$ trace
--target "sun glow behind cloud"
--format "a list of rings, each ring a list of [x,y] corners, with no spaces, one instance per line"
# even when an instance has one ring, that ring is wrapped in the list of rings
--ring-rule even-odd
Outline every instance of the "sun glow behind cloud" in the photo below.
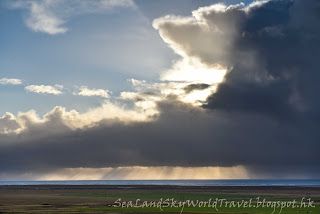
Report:
[[[198,59],[190,57],[185,57],[175,63],[172,68],[164,72],[161,76],[161,81],[168,81],[172,83],[170,87],[164,87],[162,91],[166,96],[171,94],[176,95],[180,101],[194,105],[202,105],[211,94],[215,92],[217,85],[223,81],[225,74],[226,76],[227,69],[219,65],[214,65],[210,66],[201,62]],[[204,89],[193,90],[193,91],[187,94],[184,88],[192,84],[207,84],[208,87]],[[167,85],[170,86],[170,84]]]
[[[195,83],[216,84],[222,82],[224,77],[226,73],[226,69],[219,65],[209,66],[200,62],[198,59],[192,58],[186,58],[179,61],[174,64],[172,69],[170,69],[161,75],[161,80],[165,81],[169,81],[188,82]]]

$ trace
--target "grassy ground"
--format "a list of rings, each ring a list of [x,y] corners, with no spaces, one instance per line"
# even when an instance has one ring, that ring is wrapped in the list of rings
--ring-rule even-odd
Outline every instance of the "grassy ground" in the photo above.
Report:
[[[251,214],[255,213],[266,214],[276,213],[293,214],[320,214],[320,188],[292,187],[193,187],[155,186],[134,186],[128,187],[106,186],[8,186],[6,187],[0,187],[0,213],[114,213],[182,213],[216,213]],[[310,198],[314,201],[315,208],[309,207],[281,208],[281,204],[275,208],[270,206],[278,202],[288,202],[296,200],[295,206],[301,205],[301,198]],[[209,201],[211,199],[210,206],[199,203],[194,206],[178,204],[192,199],[193,203]],[[224,199],[230,203],[235,203],[225,205],[225,201],[221,204],[219,200],[214,208],[212,205],[216,198],[219,199]],[[261,203],[258,208],[257,197],[261,201],[266,198],[264,208]],[[137,199],[141,200],[136,204],[143,207],[133,207]],[[177,201],[174,207],[172,205],[171,200]],[[248,202],[247,207],[243,207],[245,202]],[[150,208],[150,202],[155,202],[153,203]],[[132,206],[129,205],[131,200]]]
[[[135,212],[148,213],[152,212],[175,213],[258,213],[264,214],[277,213],[286,213],[290,214],[305,213],[320,213],[320,206],[316,204],[320,199],[318,198],[313,198],[312,207],[308,206],[308,202],[306,198],[304,200],[306,207],[300,205],[302,198],[284,198],[285,197],[274,195],[265,195],[262,197],[258,195],[219,194],[201,193],[190,193],[186,194],[182,192],[180,193],[138,193],[116,194],[100,194],[64,195],[67,197],[103,197],[107,199],[114,199],[116,203],[101,207],[95,207],[75,208],[79,210],[89,212]],[[296,200],[294,208],[292,204],[294,199]],[[172,201],[176,202],[173,206]],[[265,204],[262,203],[265,198]]]

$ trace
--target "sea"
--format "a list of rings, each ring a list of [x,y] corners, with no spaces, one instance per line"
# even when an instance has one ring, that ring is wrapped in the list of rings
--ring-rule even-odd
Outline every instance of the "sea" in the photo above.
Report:
[[[297,180],[287,179],[283,179],[279,180],[271,179],[266,180],[262,179],[257,180],[253,179],[239,180],[234,179],[230,180],[82,180],[50,181],[0,181],[0,186],[7,185],[115,185],[119,186],[136,185],[162,185],[185,186],[297,186],[312,187],[316,187],[320,186],[320,180],[313,180],[301,179]]]

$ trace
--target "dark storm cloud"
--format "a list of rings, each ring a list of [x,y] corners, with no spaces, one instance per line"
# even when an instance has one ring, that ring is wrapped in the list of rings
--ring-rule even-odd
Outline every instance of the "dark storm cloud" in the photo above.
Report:
[[[163,36],[181,48],[189,47],[183,51],[189,56],[197,57],[204,63],[211,64],[218,63],[230,68],[224,82],[219,85],[217,92],[210,97],[205,108],[193,106],[172,100],[158,102],[160,116],[156,121],[123,123],[118,120],[104,120],[90,127],[73,130],[64,125],[62,113],[47,116],[47,122],[42,124],[30,123],[27,129],[19,134],[1,135],[0,154],[0,168],[2,172],[48,171],[62,168],[85,167],[148,166],[225,166],[246,165],[253,175],[257,174],[278,177],[285,174],[297,175],[302,174],[312,177],[319,177],[320,167],[320,129],[319,103],[318,98],[320,68],[319,64],[320,32],[319,1],[273,1],[257,7],[252,7],[246,12],[236,6],[225,13],[207,9],[202,13],[209,26],[217,22],[217,26],[226,31],[224,35],[212,35],[219,43],[211,42],[211,32],[185,22],[173,21],[160,23],[158,27]],[[187,91],[205,89],[207,85],[191,85],[186,88]]]
[[[217,111],[213,114],[178,102],[159,103],[162,115],[157,122],[144,122],[125,124],[118,121],[102,120],[98,126],[84,130],[66,131],[53,135],[37,127],[16,137],[6,144],[2,143],[0,150],[0,169],[5,172],[27,172],[31,171],[44,172],[61,168],[86,167],[131,166],[223,166],[248,165],[252,169],[273,168],[273,171],[282,167],[285,172],[287,167],[297,166],[294,170],[304,170],[306,166],[316,168],[320,165],[318,154],[319,146],[313,139],[319,139],[319,133],[315,130],[309,129],[308,124],[291,125],[279,123],[267,117],[260,115],[228,113],[221,111]],[[38,134],[37,138],[29,137]]]
[[[319,80],[319,74],[320,66],[318,61],[320,42],[320,29],[319,31],[320,12],[319,1],[298,1],[272,1],[260,7],[254,8],[240,26],[238,31],[234,39],[234,49],[242,53],[249,53],[255,57],[255,65],[248,69],[245,64],[246,59],[240,57],[241,63],[233,59],[234,64],[229,65],[233,67],[227,74],[224,82],[219,85],[217,92],[209,98],[207,108],[240,111],[257,112],[267,114],[283,119],[292,119],[298,117],[304,117],[310,113],[315,114],[314,116],[319,117],[319,102],[317,96],[319,89],[319,84],[315,83]],[[238,57],[231,54],[232,57]]]
[[[188,86],[184,87],[185,92],[188,93],[189,93],[195,90],[201,90],[209,88],[210,86],[209,84],[205,84],[201,83],[203,84],[189,84]]]

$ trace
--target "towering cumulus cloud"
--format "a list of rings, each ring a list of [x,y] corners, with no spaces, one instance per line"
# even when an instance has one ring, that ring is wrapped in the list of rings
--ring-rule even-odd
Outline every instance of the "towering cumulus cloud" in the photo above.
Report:
[[[193,17],[182,18],[173,16],[169,16],[155,20],[154,24],[164,39],[174,50],[185,58],[195,58],[205,65],[221,65],[228,68],[228,72],[223,83],[219,85],[217,92],[210,97],[207,108],[240,111],[263,113],[278,117],[292,117],[298,113],[313,111],[318,109],[317,99],[314,95],[318,88],[317,79],[319,66],[317,60],[319,44],[319,1],[306,1],[302,3],[298,1],[284,1],[256,2],[247,7],[242,4],[229,6],[218,4],[193,11]]]
[[[192,16],[184,17],[169,15],[155,20],[153,25],[159,32],[164,41],[182,58],[160,77],[167,82],[150,85],[143,81],[136,83],[140,87],[138,92],[122,92],[122,98],[131,99],[137,104],[134,111],[121,108],[109,103],[98,109],[81,114],[58,107],[41,119],[32,112],[21,114],[16,117],[8,113],[0,119],[1,136],[0,153],[0,175],[21,172],[51,173],[61,169],[70,172],[75,168],[135,167],[139,166],[152,167],[240,167],[239,173],[248,177],[319,177],[320,103],[318,97],[320,74],[319,56],[320,40],[320,2],[316,0],[257,1],[248,6],[242,4],[227,6],[220,4],[204,7],[192,12]],[[177,84],[183,84],[180,89],[186,94],[196,91],[210,93],[197,105],[191,104],[173,92]],[[236,178],[238,173],[231,173]]]

